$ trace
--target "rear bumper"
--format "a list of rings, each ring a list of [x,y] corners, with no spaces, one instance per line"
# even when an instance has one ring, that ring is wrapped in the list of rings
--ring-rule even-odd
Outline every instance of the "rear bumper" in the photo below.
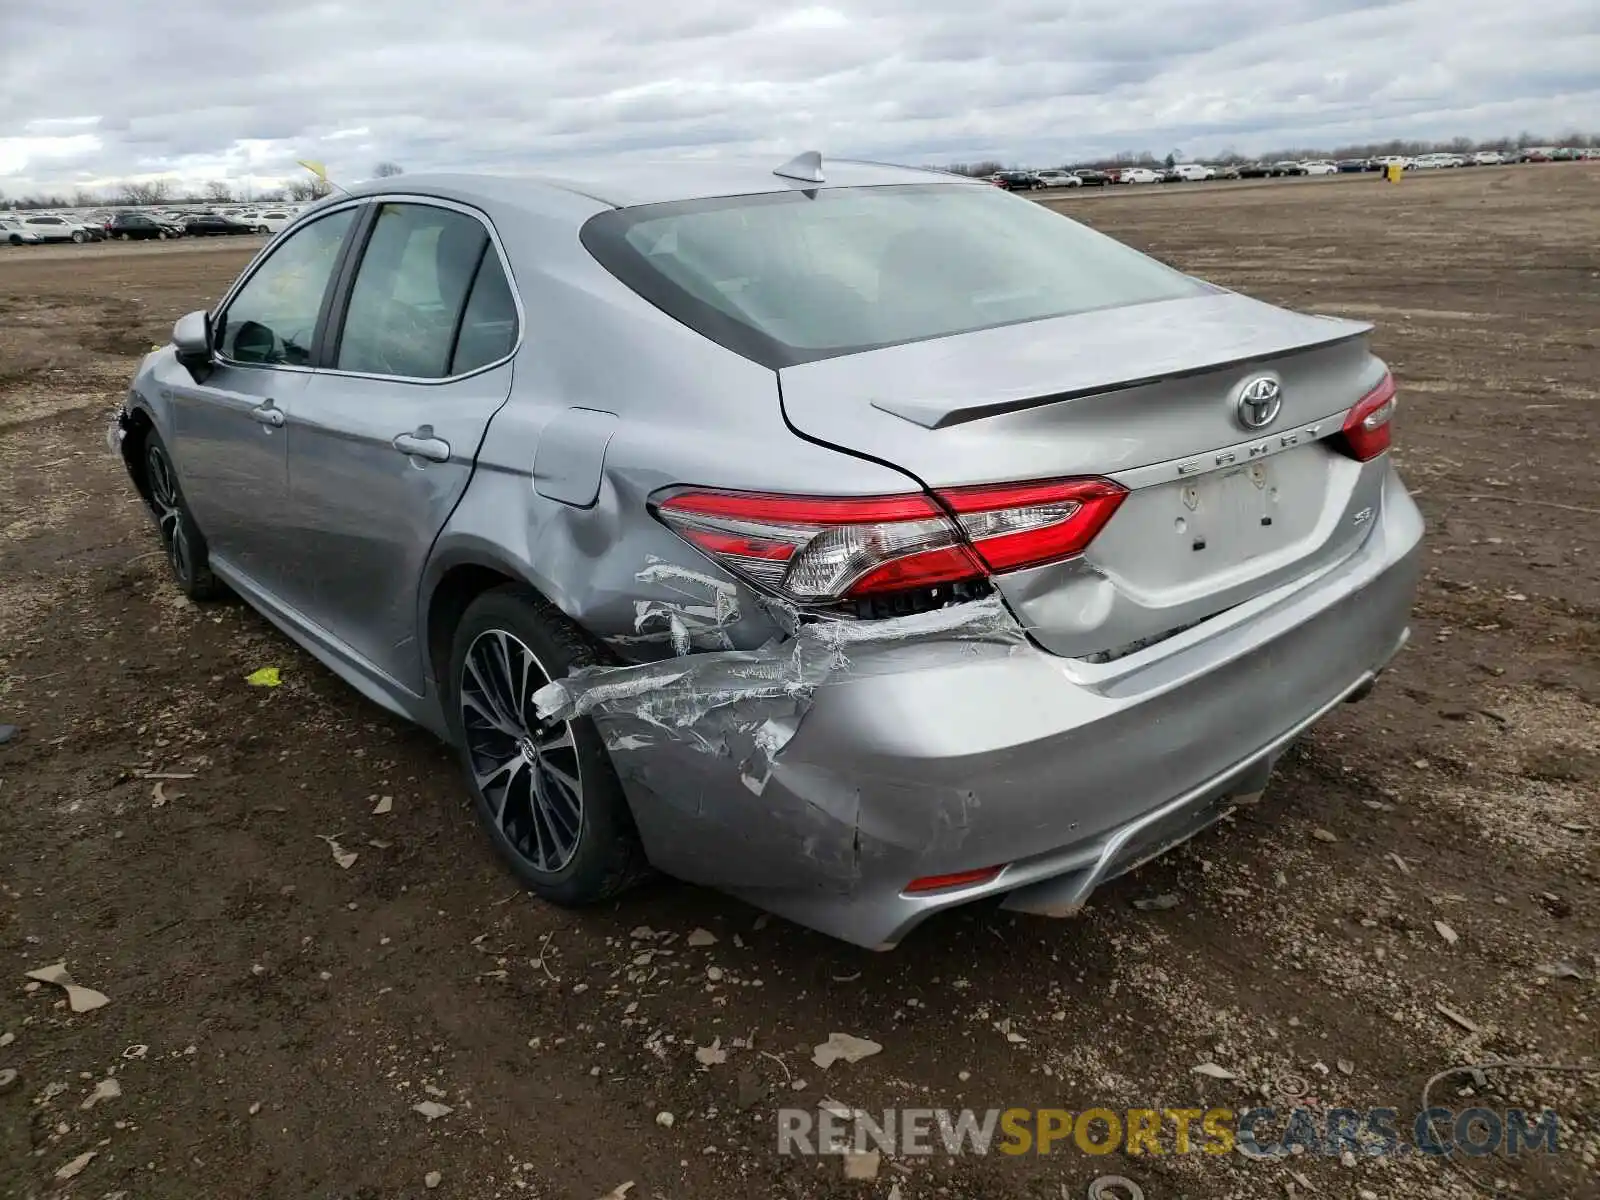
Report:
[[[1371,686],[1381,669],[1381,664],[1353,680],[1346,689],[1242,761],[1144,813],[1137,814],[1094,842],[1024,864],[1013,864],[996,882],[996,890],[1010,889],[1001,907],[1058,918],[1077,914],[1097,887],[1157,856],[1214,823],[1232,807],[1258,802],[1277,756],[1298,735],[1343,701],[1360,698]],[[1392,651],[1397,652],[1408,638],[1409,630],[1403,630]]]
[[[652,861],[671,874],[728,890],[801,923],[863,946],[888,947],[934,911],[1001,893],[1012,908],[1060,916],[1076,911],[1096,886],[1197,831],[1238,800],[1260,792],[1282,747],[1341,700],[1365,687],[1403,642],[1420,568],[1421,516],[1391,470],[1379,519],[1359,551],[1318,576],[1286,585],[1155,646],[1106,665],[1061,658],[1031,646],[937,643],[879,649],[822,687],[758,793],[741,781],[737,763],[672,740],[614,754]],[[1001,874],[980,885],[929,894],[904,894],[911,879],[1001,864]]]

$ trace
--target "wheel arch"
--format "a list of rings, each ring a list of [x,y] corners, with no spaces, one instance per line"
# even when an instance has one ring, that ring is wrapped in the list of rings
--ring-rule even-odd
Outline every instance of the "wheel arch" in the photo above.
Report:
[[[425,671],[442,708],[444,704],[454,633],[467,609],[478,597],[495,588],[509,584],[528,589],[559,612],[579,631],[601,656],[609,657],[601,644],[576,621],[551,588],[541,585],[536,572],[511,558],[492,543],[473,541],[437,550],[425,571],[420,598],[419,627],[424,637],[423,651]]]
[[[521,581],[502,566],[467,560],[446,568],[426,595],[423,616],[425,666],[442,709],[446,701],[445,688],[454,633],[467,609],[477,597],[496,587]]]
[[[154,421],[148,410],[141,405],[134,405],[118,417],[124,432],[119,448],[126,467],[138,493],[148,506],[151,502],[151,498],[145,461],[144,448],[149,436],[155,429]]]

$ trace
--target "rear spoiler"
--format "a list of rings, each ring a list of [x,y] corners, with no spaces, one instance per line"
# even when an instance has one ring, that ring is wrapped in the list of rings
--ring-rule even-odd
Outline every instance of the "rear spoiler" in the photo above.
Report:
[[[1192,298],[1099,310],[1038,323],[1037,336],[1056,342],[1048,364],[1053,388],[1047,393],[1021,391],[985,396],[981,392],[935,387],[871,401],[872,407],[927,429],[938,429],[988,417],[1248,364],[1265,363],[1283,356],[1359,338],[1372,331],[1372,324],[1335,317],[1292,313],[1229,293],[1197,300]],[[1011,327],[948,338],[962,342],[963,357],[973,362],[973,340]],[[898,346],[873,352],[889,370]],[[911,344],[924,353],[938,343]],[[1174,320],[1177,307],[1184,308],[1182,320]],[[1063,349],[1059,341],[1071,340],[1072,346]]]

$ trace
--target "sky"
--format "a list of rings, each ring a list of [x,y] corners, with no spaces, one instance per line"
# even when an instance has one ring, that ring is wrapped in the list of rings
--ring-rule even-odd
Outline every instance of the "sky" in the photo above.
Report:
[[[586,158],[769,155],[777,162],[802,149],[915,164],[987,160],[1046,167],[1138,149],[1189,157],[1400,138],[1440,139],[1600,129],[1600,3],[1590,0],[848,0],[787,4],[780,0],[281,0],[258,4],[189,0],[54,0],[0,4],[0,194],[112,188],[118,180],[168,178],[181,190],[218,179],[259,190],[296,173],[295,159],[322,160],[336,181],[364,179],[385,159],[408,170],[541,171]]]

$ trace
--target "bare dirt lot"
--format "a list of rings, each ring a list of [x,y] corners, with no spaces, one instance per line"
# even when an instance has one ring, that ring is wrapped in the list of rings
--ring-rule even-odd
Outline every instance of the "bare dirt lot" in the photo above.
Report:
[[[1292,307],[1368,319],[1403,388],[1396,459],[1430,521],[1429,562],[1410,643],[1369,700],[1334,713],[1287,756],[1263,803],[1103,891],[1080,920],[1053,922],[974,907],[932,921],[887,956],[839,945],[707,892],[661,880],[600,911],[566,913],[519,894],[477,830],[445,749],[364,702],[240,603],[193,607],[169,585],[153,531],[102,434],[138,357],[181,313],[213,302],[255,247],[203,243],[0,251],[0,720],[22,728],[0,751],[0,1072],[0,1196],[379,1197],[433,1195],[573,1199],[662,1197],[1077,1198],[1102,1173],[1133,1177],[1150,1197],[1597,1196],[1600,1074],[1499,1071],[1437,1085],[1435,1104],[1557,1109],[1560,1153],[1440,1161],[1422,1156],[1087,1155],[1064,1141],[1051,1156],[892,1156],[871,1183],[844,1179],[839,1158],[779,1157],[775,1110],[782,1106],[1005,1108],[1395,1107],[1404,1133],[1434,1072],[1493,1057],[1600,1067],[1600,467],[1600,165],[1556,165],[1210,190],[1201,185],[1063,197],[1062,209],[1191,272]],[[53,985],[29,990],[23,972],[60,961],[111,1003],[73,1014]],[[811,1049],[837,1031],[876,1040],[876,1056],[819,1069]],[[280,666],[281,688],[247,687],[246,674]],[[1167,893],[1177,905],[1149,912],[1131,902]],[[431,1122],[412,1107],[430,1100],[453,1110]],[[341,870],[325,837],[358,857]]]

